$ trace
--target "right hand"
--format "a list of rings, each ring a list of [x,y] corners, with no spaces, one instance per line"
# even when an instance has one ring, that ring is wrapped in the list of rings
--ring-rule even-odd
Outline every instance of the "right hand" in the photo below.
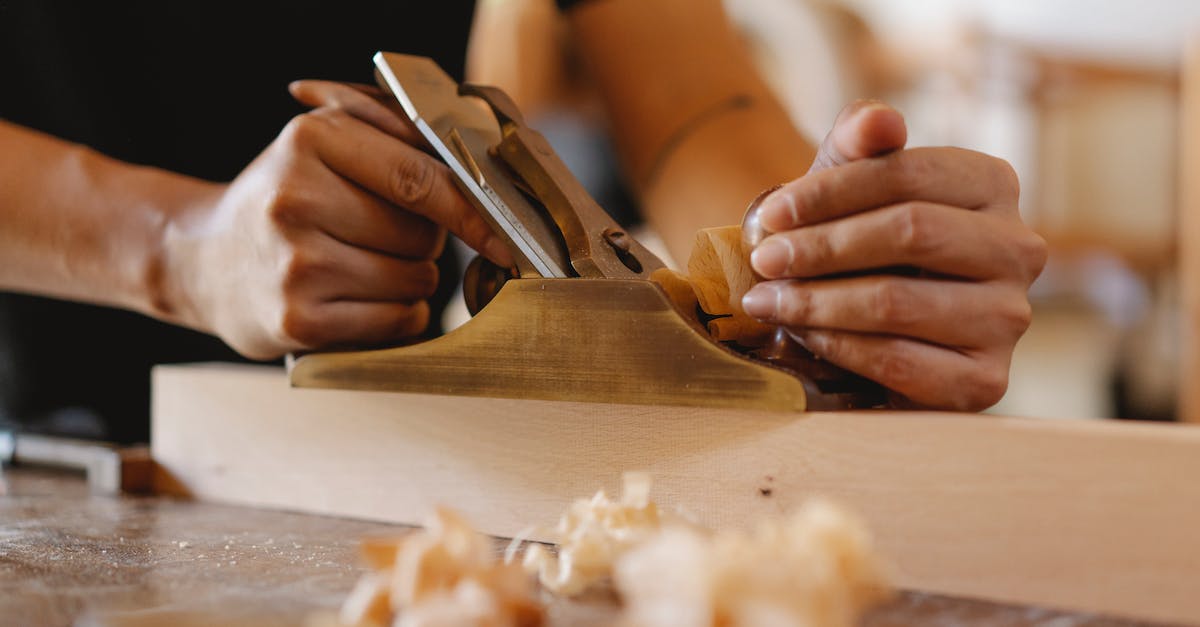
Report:
[[[241,354],[256,359],[271,359],[290,351],[328,347],[396,343],[422,332],[431,314],[426,300],[438,284],[435,260],[444,246],[446,228],[502,267],[514,263],[510,251],[456,188],[448,167],[420,149],[420,136],[408,121],[367,95],[348,106],[323,106],[292,119],[274,142],[231,183],[214,188],[213,195],[172,219],[166,230],[164,271],[167,288],[177,316],[196,327],[215,333]]]
[[[978,412],[998,402],[1007,389],[1011,359],[1016,343],[1030,324],[1032,313],[1027,291],[1046,263],[1046,242],[1023,222],[1019,210],[1019,181],[1009,163],[978,152],[948,147],[903,149],[907,133],[901,113],[880,103],[860,102],[845,109],[822,145],[813,168],[804,176],[784,185],[763,200],[757,217],[770,234],[754,251],[751,265],[765,279],[744,296],[743,309],[761,321],[782,325],[818,357],[887,386],[897,406]],[[895,273],[901,267],[918,270]]]

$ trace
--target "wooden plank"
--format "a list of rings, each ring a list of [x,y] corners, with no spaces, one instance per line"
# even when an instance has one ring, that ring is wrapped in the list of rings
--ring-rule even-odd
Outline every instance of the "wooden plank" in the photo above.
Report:
[[[1180,209],[1178,234],[1179,262],[1179,274],[1183,312],[1181,318],[1181,362],[1179,386],[1179,416],[1184,422],[1200,423],[1200,367],[1200,33],[1196,34],[1188,47],[1183,68],[1180,146]]]
[[[399,522],[417,522],[436,503],[453,504],[485,532],[508,537],[535,523],[551,524],[569,501],[603,486],[615,488],[622,470],[645,470],[655,477],[655,497],[662,505],[678,507],[713,527],[740,526],[788,510],[813,493],[830,496],[866,516],[902,587],[1166,621],[1194,621],[1200,618],[1200,484],[1189,479],[1200,475],[1200,429],[1187,426],[1033,420],[916,412],[773,414],[752,411],[512,400],[288,388],[281,370],[246,366],[159,367],[154,371],[153,454],[165,481],[202,499]]]

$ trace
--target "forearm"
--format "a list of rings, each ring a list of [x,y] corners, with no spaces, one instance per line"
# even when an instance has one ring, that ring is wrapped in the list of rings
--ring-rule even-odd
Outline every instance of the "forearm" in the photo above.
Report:
[[[571,25],[578,45],[603,94],[620,155],[649,221],[658,229],[676,259],[686,260],[696,229],[738,222],[747,203],[764,188],[798,177],[810,166],[814,152],[761,79],[717,0],[605,0],[586,3],[571,12]]]
[[[197,326],[178,308],[164,270],[166,263],[164,236],[172,218],[196,204],[212,200],[221,186],[161,170],[122,163],[77,145],[0,121],[0,221],[0,289],[126,308],[170,321]]]
[[[751,109],[726,113],[692,132],[663,159],[653,178],[641,188],[639,195],[648,221],[661,236],[675,259],[681,263],[686,262],[694,244],[696,231],[706,228],[740,223],[748,204],[763,190],[801,176],[812,162],[810,146],[793,131],[787,120],[774,120],[771,113]]]

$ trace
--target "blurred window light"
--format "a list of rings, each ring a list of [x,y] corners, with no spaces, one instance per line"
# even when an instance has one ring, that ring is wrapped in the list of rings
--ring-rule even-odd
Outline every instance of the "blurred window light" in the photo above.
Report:
[[[1200,2],[1193,0],[839,0],[843,4],[861,11],[886,38],[908,40],[917,45],[928,45],[930,34],[951,31],[967,23],[991,33],[1054,54],[1088,59],[1100,62],[1153,67],[1173,67],[1178,64],[1185,39],[1200,28]]]

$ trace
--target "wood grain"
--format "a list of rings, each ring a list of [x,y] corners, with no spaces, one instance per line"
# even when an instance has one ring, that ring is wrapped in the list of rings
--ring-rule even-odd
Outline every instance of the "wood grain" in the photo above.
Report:
[[[552,524],[570,500],[604,486],[615,490],[622,470],[643,470],[655,477],[655,499],[714,527],[738,526],[789,510],[811,494],[826,494],[864,515],[895,570],[896,583],[907,588],[1156,620],[1194,621],[1200,618],[1200,533],[1200,484],[1190,479],[1200,475],[1200,428],[1162,425],[1052,421],[914,412],[779,414],[752,411],[512,400],[389,393],[290,389],[279,369],[243,366],[171,366],[154,370],[153,453],[166,479],[200,499],[407,523],[419,521],[435,503],[453,504],[486,532],[509,537],[534,523]]]

